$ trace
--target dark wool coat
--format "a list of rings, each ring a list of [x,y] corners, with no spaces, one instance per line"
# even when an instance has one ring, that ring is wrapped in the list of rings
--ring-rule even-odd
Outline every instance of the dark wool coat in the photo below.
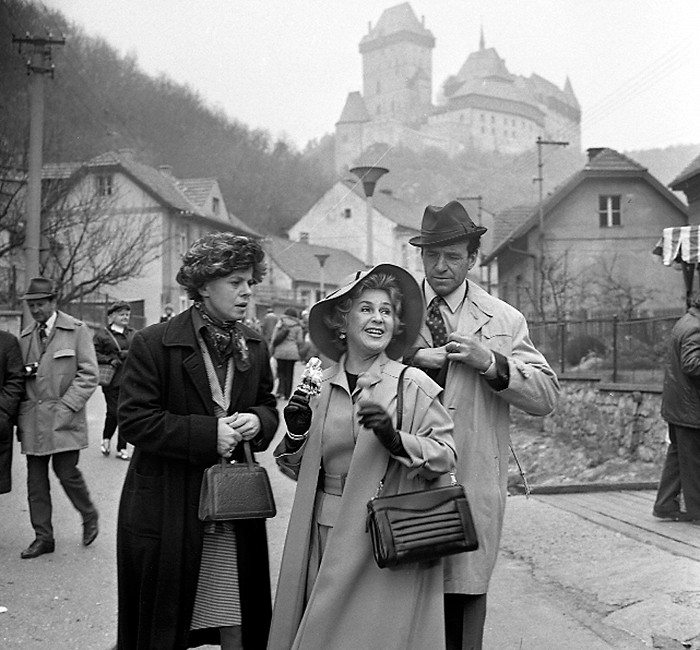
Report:
[[[197,515],[203,470],[217,463],[217,424],[203,359],[197,343],[190,309],[165,323],[156,324],[134,334],[120,389],[119,426],[122,436],[135,447],[124,485],[118,516],[117,547],[119,597],[118,646],[120,650],[175,650],[205,644],[219,644],[218,629],[189,632],[201,557],[203,525]],[[246,650],[266,647],[271,613],[271,598],[265,520],[249,520],[236,525],[244,645]],[[243,326],[252,366],[243,372],[236,369],[232,389],[230,412],[253,412],[261,419],[261,431],[251,444],[254,452],[266,449],[275,435],[278,420],[267,348],[260,335]],[[239,445],[234,457],[243,458],[243,448]]]
[[[10,333],[0,330],[0,494],[11,492],[11,473],[13,449],[13,430],[16,420],[19,403],[24,391],[23,364],[20,348],[17,338]]]

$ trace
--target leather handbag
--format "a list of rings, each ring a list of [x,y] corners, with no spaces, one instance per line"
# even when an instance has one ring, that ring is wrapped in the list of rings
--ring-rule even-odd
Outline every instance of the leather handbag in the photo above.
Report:
[[[376,494],[367,504],[367,527],[371,537],[375,561],[381,569],[409,563],[428,561],[454,554],[476,550],[479,546],[468,501],[463,486],[457,483],[455,476],[451,474],[452,485],[448,486],[387,496],[381,496],[387,474],[392,462],[391,458],[380,482]],[[397,396],[397,429],[401,429],[403,405],[403,370],[399,378]]]
[[[246,460],[242,462],[229,462],[222,458],[220,463],[205,470],[201,486],[198,516],[200,520],[205,522],[250,519],[271,518],[276,515],[276,507],[268,475],[265,469],[253,460],[250,443],[243,442]]]

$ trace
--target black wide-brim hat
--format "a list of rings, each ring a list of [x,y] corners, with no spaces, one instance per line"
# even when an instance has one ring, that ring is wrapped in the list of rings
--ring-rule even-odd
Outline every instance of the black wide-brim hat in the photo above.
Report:
[[[488,230],[484,227],[478,226],[472,221],[463,205],[457,201],[453,201],[444,206],[428,206],[424,213],[421,226],[421,234],[410,239],[409,243],[417,247],[424,247],[450,244],[465,240],[482,236]]]
[[[312,340],[321,353],[333,360],[338,362],[344,350],[339,344],[336,331],[326,324],[326,317],[331,314],[334,306],[338,301],[348,296],[362,280],[370,275],[385,274],[393,276],[397,282],[402,295],[401,310],[402,331],[393,337],[386,350],[386,355],[393,359],[400,359],[417,338],[424,319],[424,309],[421,288],[412,275],[402,268],[391,264],[379,264],[371,269],[357,272],[347,279],[346,284],[312,306],[309,313],[309,333]]]

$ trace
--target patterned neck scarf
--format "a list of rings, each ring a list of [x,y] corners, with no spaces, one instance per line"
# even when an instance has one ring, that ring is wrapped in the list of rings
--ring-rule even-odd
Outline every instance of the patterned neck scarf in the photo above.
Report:
[[[250,366],[249,353],[245,338],[239,327],[237,321],[223,321],[212,316],[207,312],[201,302],[195,302],[195,307],[206,325],[206,333],[223,363],[233,354],[236,368],[241,371],[247,370]]]

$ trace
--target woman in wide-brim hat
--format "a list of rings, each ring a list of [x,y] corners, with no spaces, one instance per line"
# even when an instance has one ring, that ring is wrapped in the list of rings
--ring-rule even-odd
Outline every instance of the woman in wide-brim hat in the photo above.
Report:
[[[404,270],[391,264],[383,264],[357,274],[344,286],[310,308],[309,323],[310,336],[320,352],[335,362],[323,372],[319,394],[310,397],[297,389],[284,411],[288,432],[274,453],[283,472],[298,481],[282,562],[268,648],[332,648],[336,650],[379,647],[408,648],[444,647],[444,631],[441,563],[407,565],[399,570],[379,569],[373,558],[371,541],[365,525],[367,505],[389,465],[384,495],[419,490],[451,471],[455,463],[452,420],[438,399],[441,388],[419,370],[406,367],[398,360],[416,337],[424,315],[418,283]],[[402,425],[397,427],[397,390],[403,394]]]

